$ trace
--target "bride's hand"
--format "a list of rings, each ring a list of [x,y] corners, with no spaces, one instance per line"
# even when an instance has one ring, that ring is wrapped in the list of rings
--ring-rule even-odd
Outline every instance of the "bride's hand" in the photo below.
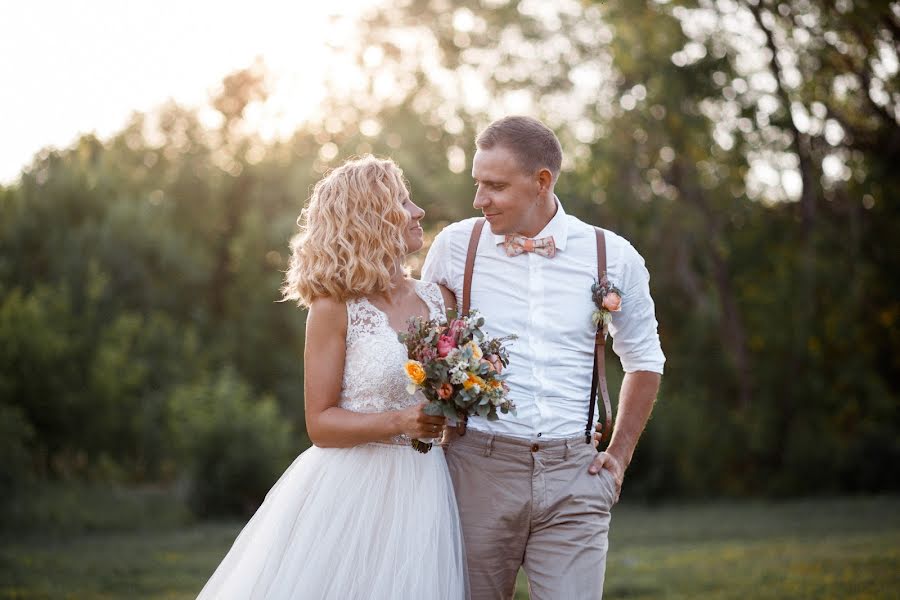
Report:
[[[401,432],[413,439],[423,439],[440,437],[447,419],[443,416],[433,416],[429,415],[424,412],[425,402],[423,402],[402,410],[398,412],[399,423]]]

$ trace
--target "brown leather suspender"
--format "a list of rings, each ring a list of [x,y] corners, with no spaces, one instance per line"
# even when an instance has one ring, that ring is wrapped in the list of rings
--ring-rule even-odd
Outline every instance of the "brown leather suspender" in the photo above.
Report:
[[[604,442],[608,442],[612,429],[612,413],[607,386],[607,382],[605,370],[605,352],[607,328],[602,319],[598,324],[595,339],[593,369],[588,420],[585,432],[585,443],[591,442],[595,403],[597,398],[598,387],[602,398],[605,414],[605,422],[598,445],[598,451]],[[605,238],[603,230],[595,227],[597,254],[598,282],[603,283],[606,279],[606,249]]]
[[[470,237],[465,266],[463,284],[463,298],[461,316],[467,316],[470,309],[471,283],[477,248],[485,222],[485,218],[479,218],[475,224]]]
[[[605,423],[601,435],[599,450],[604,442],[608,442],[612,429],[612,413],[607,386],[605,367],[606,328],[601,319],[595,335],[594,356],[588,419],[585,435],[585,443],[591,443],[594,414],[598,388],[603,401],[605,413]],[[471,287],[476,252],[483,228],[486,220],[480,217],[476,222],[471,233],[467,253],[463,281],[462,316],[468,315],[470,309]],[[597,251],[598,281],[602,282],[606,277],[606,247],[603,229],[595,228]],[[465,427],[464,422],[457,425],[460,435],[464,435]]]
[[[476,221],[471,233],[467,253],[464,271],[463,286],[463,295],[461,311],[459,312],[460,316],[467,316],[470,310],[471,290],[471,284],[476,254],[478,245],[486,219],[480,218]],[[467,423],[467,416],[463,415],[457,422],[456,426],[458,435],[462,436],[465,435]]]

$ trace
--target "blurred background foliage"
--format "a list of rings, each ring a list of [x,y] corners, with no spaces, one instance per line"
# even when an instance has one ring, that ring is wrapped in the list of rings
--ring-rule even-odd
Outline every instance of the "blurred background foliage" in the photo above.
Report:
[[[631,498],[867,493],[899,490],[900,256],[900,88],[897,77],[900,6],[897,2],[787,0],[601,1],[409,0],[379,6],[360,16],[357,53],[362,85],[351,95],[337,95],[289,139],[267,142],[245,126],[246,112],[267,99],[268,73],[260,62],[228,76],[209,104],[219,113],[216,127],[204,123],[195,110],[172,104],[138,115],[109,140],[85,135],[69,148],[43,150],[12,185],[0,189],[0,501],[23,523],[32,491],[65,483],[161,488],[182,494],[196,515],[250,514],[291,459],[310,444],[304,433],[302,384],[304,311],[276,301],[296,217],[317,178],[348,156],[369,152],[392,157],[403,167],[432,237],[446,222],[473,216],[470,168],[474,135],[493,118],[512,111],[537,115],[560,134],[566,158],[557,191],[568,213],[623,234],[647,259],[667,363],[660,400],[637,453],[625,492]]]

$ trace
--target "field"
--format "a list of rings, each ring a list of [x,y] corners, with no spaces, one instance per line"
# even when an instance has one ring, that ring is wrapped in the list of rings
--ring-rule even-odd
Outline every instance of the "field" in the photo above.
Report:
[[[764,502],[720,502],[708,504],[668,505],[656,508],[625,504],[615,509],[605,599],[678,599],[699,598],[722,599],[843,599],[898,598],[900,582],[900,498],[874,498]],[[145,599],[193,599],[240,529],[239,522],[150,527],[135,532],[123,530],[6,536],[0,549],[0,598]],[[528,598],[525,577],[521,573],[516,599]]]

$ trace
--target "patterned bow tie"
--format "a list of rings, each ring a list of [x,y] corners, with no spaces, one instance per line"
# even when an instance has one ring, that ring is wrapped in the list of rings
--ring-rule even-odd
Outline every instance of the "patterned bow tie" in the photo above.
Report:
[[[519,235],[507,235],[503,243],[507,256],[511,257],[520,255],[525,252],[531,252],[549,258],[553,258],[556,252],[556,248],[554,240],[552,236],[534,239],[529,238]]]

